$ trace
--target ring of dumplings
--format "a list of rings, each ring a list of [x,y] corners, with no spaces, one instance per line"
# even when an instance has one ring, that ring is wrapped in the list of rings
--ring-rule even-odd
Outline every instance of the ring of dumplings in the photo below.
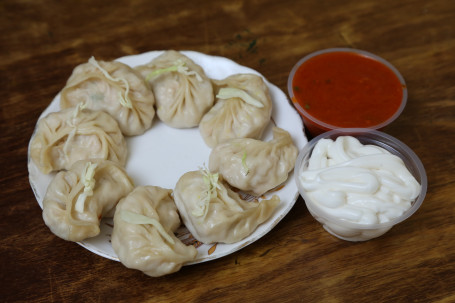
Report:
[[[38,127],[31,146],[31,159],[38,164],[45,157],[33,156],[43,149],[56,150],[48,158],[59,155],[63,164],[41,170],[45,173],[61,170],[50,184],[43,202],[43,215],[46,223],[55,234],[64,239],[72,241],[84,240],[83,233],[70,224],[78,226],[86,224],[75,220],[85,216],[84,207],[94,212],[87,215],[91,224],[87,234],[88,238],[97,234],[97,228],[92,224],[104,216],[112,215],[121,201],[131,200],[130,194],[140,189],[168,196],[172,198],[185,225],[199,241],[206,243],[233,243],[241,240],[253,232],[257,226],[269,218],[281,200],[275,195],[269,200],[246,202],[232,186],[249,194],[260,196],[286,181],[297,156],[297,150],[288,132],[277,127],[273,128],[274,139],[267,142],[259,140],[271,118],[272,104],[270,95],[262,77],[252,74],[234,74],[222,80],[211,80],[205,74],[203,69],[186,56],[176,51],[166,51],[146,65],[130,68],[125,64],[97,61],[92,57],[89,62],[76,67],[62,92],[60,104],[63,112],[72,119],[58,123],[74,128],[63,132],[53,124],[60,136],[56,139],[38,140],[45,133]],[[86,142],[84,146],[93,146],[92,141],[107,142],[105,138],[87,139],[86,134],[75,121],[84,113],[97,113],[101,116],[110,116],[119,123],[115,133],[121,132],[125,136],[140,135],[150,127],[155,113],[154,105],[159,119],[172,128],[191,128],[197,126],[204,141],[212,150],[209,161],[209,168],[183,174],[173,191],[152,186],[135,188],[131,180],[123,169],[123,180],[105,183],[106,188],[125,184],[122,196],[98,203],[93,209],[88,201],[100,198],[97,189],[106,179],[96,180],[98,166],[122,167],[126,162],[125,138],[110,141],[119,143],[123,152],[114,157],[94,153],[76,158],[64,153],[80,142]],[[175,245],[174,235],[175,227],[169,228],[155,216],[160,212],[156,210],[144,215],[139,211],[124,218],[125,211],[121,212],[121,218],[114,217],[114,223],[113,246],[121,262],[152,276],[158,276],[176,271],[185,263],[196,257],[194,250],[178,262],[164,258],[147,265],[147,269],[130,265],[139,261],[124,253],[118,233],[129,234],[120,228],[146,231],[133,226],[144,224],[151,225],[151,233],[158,235],[163,243]],[[66,213],[67,227],[54,227],[62,222],[53,223],[55,210],[50,211],[49,205]],[[59,186],[66,188],[72,200],[63,197]],[[220,224],[210,232],[211,220]],[[262,165],[269,155],[273,165]],[[142,204],[154,204],[152,196]],[[217,216],[213,217],[209,208],[215,208]],[[49,117],[44,117],[37,125],[43,124]],[[191,190],[194,184],[199,184],[196,191]],[[47,148],[46,143],[60,148]],[[138,83],[151,90],[146,92]],[[59,199],[54,198],[56,192],[60,194]],[[128,75],[122,77],[121,69]],[[76,217],[71,213],[76,209]],[[119,154],[114,151],[106,154]],[[106,84],[101,80],[104,75]]]

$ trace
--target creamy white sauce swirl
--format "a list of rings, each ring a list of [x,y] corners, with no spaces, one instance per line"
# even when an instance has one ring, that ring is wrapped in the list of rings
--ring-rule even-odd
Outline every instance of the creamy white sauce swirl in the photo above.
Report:
[[[340,136],[334,141],[330,139],[320,139],[314,148],[309,161],[308,169],[302,172],[299,178],[302,186],[313,203],[331,215],[352,222],[366,224],[374,224],[387,222],[401,216],[405,211],[411,207],[412,203],[420,193],[420,185],[399,157],[378,146],[372,145],[364,145],[355,138],[350,136]]]

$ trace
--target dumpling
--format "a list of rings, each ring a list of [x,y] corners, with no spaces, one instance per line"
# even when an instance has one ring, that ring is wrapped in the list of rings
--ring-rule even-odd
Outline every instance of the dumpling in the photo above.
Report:
[[[281,184],[287,180],[289,172],[294,168],[296,158],[298,153],[298,149],[294,144],[290,135],[287,131],[277,127],[273,127],[273,139],[268,142],[248,138],[242,139],[233,139],[217,145],[211,152],[209,159],[209,168],[211,172],[219,172],[230,185],[255,196],[259,196]]]
[[[136,68],[151,85],[156,99],[157,109],[157,114],[161,121],[172,127],[179,128],[190,128],[198,125],[203,115],[212,107],[214,100],[213,90],[211,82],[202,68],[185,55],[177,51],[169,50],[154,59],[148,64],[136,67]]]
[[[127,155],[127,147],[126,142],[117,122],[108,114],[100,111],[93,111],[86,109],[81,109],[80,105],[75,108],[71,108],[56,112],[51,113],[39,120],[36,131],[30,146],[30,154],[31,158],[36,164],[40,171],[46,174],[56,170],[69,169],[76,161],[80,160],[98,158],[114,161],[124,166]]]
[[[207,171],[203,170],[186,172],[178,181],[174,190],[174,199],[183,221],[187,228],[197,240],[207,244],[216,242],[227,243],[232,243],[240,241],[251,234],[261,224],[271,217],[280,202],[279,197],[275,195],[269,200],[263,200],[259,202],[248,202],[244,200],[225,183],[220,175],[216,174],[211,174]]]
[[[116,208],[114,219],[114,227],[111,240],[113,248],[120,260],[126,267],[140,270],[150,276],[156,277],[175,272],[179,270],[185,262],[194,260],[197,254],[195,246],[186,246],[173,233],[181,224],[178,212],[171,194],[173,190],[152,186],[141,186],[136,188],[126,197],[120,201]]]
[[[74,107],[83,101],[88,109],[105,111],[110,114],[118,123],[123,134],[128,136],[139,135],[143,133],[150,128],[155,114],[154,103],[155,105],[155,99],[152,91],[140,74],[127,65],[120,62],[114,61],[107,62],[103,61],[96,61],[92,56],[88,62],[77,66],[73,71],[61,93],[60,107],[64,108]]]
[[[252,138],[259,139],[270,121],[272,110],[272,102],[268,88],[262,77],[252,74],[235,74],[223,80],[213,80],[217,99],[215,105],[203,117],[200,123],[199,128],[201,135],[205,142],[209,147],[213,147],[220,143],[233,138]]]
[[[122,167],[117,163],[110,161],[98,159],[76,161],[69,171],[62,171],[58,172],[49,185],[43,201],[43,218],[46,224],[54,234],[65,240],[74,241],[81,241],[98,235],[100,231],[100,221],[102,217],[112,217],[116,206],[119,200],[131,192],[134,188],[133,182]]]

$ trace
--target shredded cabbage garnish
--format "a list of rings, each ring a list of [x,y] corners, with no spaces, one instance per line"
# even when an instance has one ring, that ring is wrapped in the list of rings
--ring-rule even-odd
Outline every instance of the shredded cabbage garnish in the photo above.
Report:
[[[244,90],[237,88],[221,88],[216,96],[217,98],[222,99],[227,99],[234,98],[236,97],[241,99],[248,104],[260,108],[264,107],[264,105],[259,101],[251,96]]]
[[[242,165],[242,169],[241,171],[244,176],[247,176],[249,172],[249,169],[246,163],[247,154],[245,150],[244,152],[241,160]]]
[[[122,210],[119,215],[122,220],[128,223],[133,224],[143,224],[141,225],[149,224],[156,228],[157,230],[164,239],[168,242],[172,244],[176,244],[173,238],[166,232],[164,228],[159,221],[153,218],[147,217],[147,216],[131,212],[132,211]]]
[[[191,71],[187,70],[189,69],[184,61],[180,59],[177,59],[172,66],[165,68],[155,70],[147,75],[146,78],[147,81],[163,73],[170,72],[174,71],[182,74],[190,76],[193,75],[196,77],[197,81],[202,82],[203,80],[201,76],[195,71]]]
[[[95,181],[94,177],[95,173],[95,170],[98,165],[99,164],[95,163],[87,162],[85,167],[82,173],[81,178],[84,185],[84,192],[79,195],[75,205],[75,210],[81,214],[84,210],[84,205],[87,198],[88,197],[93,195],[93,190],[95,186]]]
[[[76,126],[72,126],[74,127],[69,133],[65,143],[63,147],[63,152],[64,154],[68,161],[68,149],[70,148],[71,142],[74,138],[77,133],[77,128]]]
[[[89,60],[88,62],[100,70],[106,78],[114,82],[122,82],[125,87],[125,92],[123,97],[121,92],[117,93],[119,94],[119,101],[121,105],[128,108],[132,108],[132,103],[128,96],[129,92],[129,85],[125,78],[115,78],[110,75],[109,74],[105,69],[101,67],[94,57],[92,56]]]
[[[73,112],[72,117],[73,119],[77,118],[77,117],[79,114],[81,110],[85,109],[87,105],[86,104],[85,102],[81,102],[77,104]]]
[[[63,147],[63,152],[68,161],[68,150],[70,146],[71,141],[72,141],[77,133],[77,129],[76,120],[81,110],[82,110],[86,107],[86,103],[83,102],[79,102],[81,103],[78,103],[73,111],[72,116],[68,121],[67,124],[73,128],[69,134]]]
[[[209,204],[212,199],[217,197],[217,189],[221,189],[221,188],[218,182],[219,178],[219,174],[217,173],[212,174],[206,169],[200,168],[201,173],[202,171],[204,184],[206,185],[206,189],[203,193],[203,195],[196,207],[192,212],[193,215],[199,217],[205,217],[208,211]]]

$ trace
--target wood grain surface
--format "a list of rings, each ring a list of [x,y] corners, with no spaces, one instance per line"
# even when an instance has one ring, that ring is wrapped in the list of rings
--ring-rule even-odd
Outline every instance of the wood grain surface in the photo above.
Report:
[[[328,0],[292,1],[285,0],[175,1],[130,0],[126,1],[57,1],[1,0],[0,5],[0,74],[1,104],[0,129],[1,171],[0,236],[0,302],[362,302],[455,302],[455,0],[424,1],[420,0],[344,1]],[[360,243],[345,242],[332,237],[310,216],[301,197],[287,216],[269,233],[258,241],[231,255],[206,263],[184,267],[177,273],[159,278],[152,278],[94,254],[76,244],[62,240],[51,233],[42,220],[41,211],[29,186],[27,166],[27,147],[38,117],[63,86],[75,66],[93,56],[106,60],[153,50],[192,50],[225,57],[257,70],[286,93],[287,77],[294,63],[309,52],[331,47],[349,47],[367,50],[384,58],[398,68],[406,80],[409,94],[408,103],[402,115],[383,131],[407,143],[421,159],[426,169],[429,185],[426,198],[421,207],[413,216],[378,239]]]

